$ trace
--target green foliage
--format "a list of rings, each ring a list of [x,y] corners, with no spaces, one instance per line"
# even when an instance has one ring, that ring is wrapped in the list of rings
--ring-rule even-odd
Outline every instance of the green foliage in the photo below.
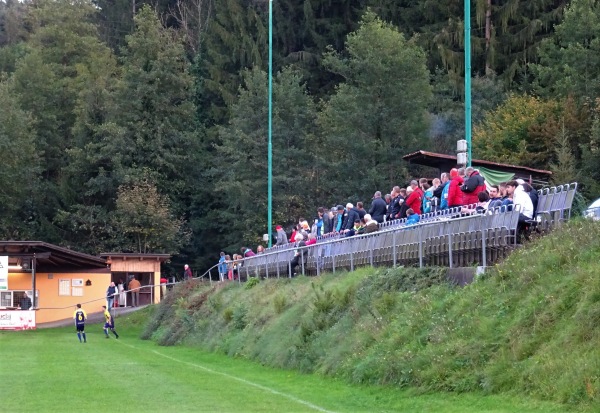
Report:
[[[145,180],[127,187],[123,186],[119,187],[116,203],[115,219],[113,224],[116,233],[119,238],[115,244],[125,249],[141,253],[156,252],[174,253],[186,242],[189,234],[185,232],[183,219],[172,216],[171,208],[167,197],[158,193],[156,186],[151,182]]]
[[[598,376],[600,356],[596,343],[600,336],[600,282],[596,275],[600,249],[600,224],[574,220],[553,233],[518,250],[502,264],[488,270],[486,275],[464,289],[448,286],[445,268],[362,269],[354,273],[326,275],[316,278],[302,277],[292,280],[266,280],[248,290],[234,283],[206,294],[219,296],[224,308],[223,317],[214,316],[214,308],[203,303],[194,314],[193,342],[205,348],[251,358],[271,366],[321,372],[357,383],[374,383],[430,391],[510,393],[554,401],[593,411],[599,407],[600,380]],[[152,323],[156,331],[178,332],[177,327],[186,323],[184,315],[180,314],[174,318]],[[191,342],[191,328],[187,338],[180,336],[180,341]]]
[[[19,108],[11,91],[11,81],[6,82],[0,82],[0,136],[0,152],[3,158],[2,166],[0,170],[0,203],[2,207],[0,214],[0,235],[5,239],[22,239],[31,235],[31,231],[26,228],[33,217],[27,215],[31,210],[28,204],[31,202],[33,193],[39,188],[40,156],[35,140],[35,132],[31,125],[31,115]]]
[[[506,101],[494,110],[487,113],[482,122],[473,128],[473,143],[474,157],[484,159],[530,166],[536,168],[548,168],[550,163],[556,159],[556,140],[563,136],[564,145],[564,151],[572,151],[577,148],[577,143],[586,127],[586,112],[580,110],[572,99],[556,100],[547,100],[533,96],[521,95],[511,95]],[[565,162],[562,152],[563,160],[558,162]]]
[[[285,309],[287,304],[287,300],[285,295],[281,294],[282,295],[278,295],[273,298],[273,305],[275,313],[276,314],[281,314]]]
[[[228,308],[225,309],[223,313],[223,318],[226,324],[229,324],[233,319],[234,310],[233,309],[228,307]]]
[[[245,284],[245,288],[249,290],[250,289],[254,287],[260,283],[260,279],[257,277],[249,277],[249,278]]]
[[[215,182],[215,195],[227,206],[221,211],[213,211],[205,225],[228,228],[227,241],[230,248],[234,247],[233,242],[246,242],[251,245],[257,243],[267,227],[265,211],[268,204],[267,177],[267,80],[266,73],[258,70],[245,73],[245,86],[241,89],[238,100],[231,108],[232,118],[228,125],[220,129],[222,144],[217,146],[218,161],[208,175],[210,180]],[[272,143],[273,147],[273,221],[284,224],[293,217],[302,214],[314,205],[315,188],[310,186],[315,182],[315,168],[311,145],[315,122],[315,108],[299,76],[293,70],[287,69],[277,75],[273,86],[274,102]]]
[[[242,330],[247,326],[247,322],[246,318],[248,313],[247,308],[242,304],[238,304],[233,310],[232,318],[231,320],[233,324],[234,329],[238,330]]]
[[[572,0],[564,12],[564,20],[556,26],[556,31],[553,37],[545,40],[540,48],[540,63],[533,66],[533,70],[536,75],[538,92],[547,96],[573,96],[579,100],[591,102],[600,95],[600,85],[599,81],[600,65],[600,4],[594,0]]]
[[[363,17],[358,30],[348,35],[344,52],[338,53],[330,49],[322,61],[328,70],[344,78],[345,82],[339,85],[335,93],[325,104],[320,116],[321,135],[328,150],[319,152],[320,166],[327,178],[322,184],[335,199],[346,199],[351,196],[363,199],[375,189],[391,187],[406,178],[406,172],[397,161],[402,155],[418,148],[426,129],[426,109],[431,97],[431,89],[423,51],[413,40],[407,41],[394,27],[379,20],[371,11]],[[360,179],[346,179],[356,175],[356,171],[360,171]],[[344,186],[336,184],[346,178]]]

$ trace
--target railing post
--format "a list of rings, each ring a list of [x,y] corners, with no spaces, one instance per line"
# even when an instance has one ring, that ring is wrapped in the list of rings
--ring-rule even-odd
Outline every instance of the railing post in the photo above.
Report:
[[[304,250],[300,250],[301,268],[303,277],[305,275],[304,262],[304,252],[308,250],[302,249]]]
[[[278,280],[280,277],[279,262],[278,258],[276,261],[277,276]]]
[[[266,279],[269,279],[268,266],[268,259],[266,259],[265,266]]]
[[[331,255],[332,259],[332,271],[334,275],[336,271],[335,260],[335,254],[333,254]]]
[[[450,231],[448,231],[448,243],[449,251],[448,249],[449,257],[449,268],[453,268],[453,264],[452,245],[452,235]]]
[[[482,229],[482,265],[484,268],[487,266],[487,262],[486,243],[487,229]]]
[[[288,277],[291,278],[292,278],[291,262],[292,261],[288,261]]]
[[[393,242],[393,267],[395,268],[397,265],[397,261],[396,244],[396,238],[395,240],[396,235],[396,231],[394,231],[392,232]]]
[[[422,241],[422,233],[424,226],[420,226],[420,228],[417,228],[419,237],[419,246],[418,250],[419,258],[419,264],[420,268],[423,268],[423,260]]]
[[[212,287],[212,278],[211,271],[209,268],[208,278],[209,276],[209,283]]]
[[[373,266],[373,248],[371,248],[370,251],[370,265]]]
[[[354,255],[353,251],[350,251],[350,271],[354,271],[353,256]]]
[[[320,265],[319,261],[320,255],[320,251],[318,251],[317,256],[316,254],[315,260],[317,276],[318,278],[320,275]]]

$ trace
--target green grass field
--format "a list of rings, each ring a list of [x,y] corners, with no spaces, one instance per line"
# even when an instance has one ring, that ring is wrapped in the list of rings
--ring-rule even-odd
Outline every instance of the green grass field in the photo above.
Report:
[[[88,344],[79,344],[73,328],[62,328],[22,332],[0,332],[0,351],[3,357],[0,372],[1,412],[99,412],[108,411],[137,412],[410,412],[563,412],[565,408],[552,404],[507,397],[443,394],[419,395],[413,392],[381,387],[351,386],[337,380],[264,367],[256,363],[182,346],[161,347],[152,342],[139,339],[143,313],[117,319],[117,330],[122,337],[105,339],[100,324],[87,326]]]

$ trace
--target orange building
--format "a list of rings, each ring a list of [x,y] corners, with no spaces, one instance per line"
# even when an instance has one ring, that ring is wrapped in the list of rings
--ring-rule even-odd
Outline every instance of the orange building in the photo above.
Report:
[[[34,325],[72,318],[76,304],[81,303],[88,314],[100,311],[102,305],[106,305],[106,291],[111,281],[118,282],[121,278],[125,282],[134,276],[143,284],[140,292],[142,305],[160,302],[160,264],[171,257],[167,254],[126,254],[112,253],[99,257],[77,252],[70,249],[39,241],[0,241],[0,329],[12,329],[25,319],[26,328],[30,328],[32,317]],[[121,304],[117,298],[115,305],[127,305],[126,300],[121,299]],[[28,304],[26,294],[31,298],[31,310],[27,310]],[[111,262],[115,268],[111,274]],[[120,295],[126,297],[127,293]]]

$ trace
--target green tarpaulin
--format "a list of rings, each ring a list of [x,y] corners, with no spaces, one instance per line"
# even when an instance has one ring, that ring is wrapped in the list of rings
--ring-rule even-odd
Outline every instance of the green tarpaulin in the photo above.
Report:
[[[485,179],[488,185],[496,185],[502,182],[506,182],[512,179],[516,175],[513,173],[503,172],[490,169],[483,167],[475,167]]]

